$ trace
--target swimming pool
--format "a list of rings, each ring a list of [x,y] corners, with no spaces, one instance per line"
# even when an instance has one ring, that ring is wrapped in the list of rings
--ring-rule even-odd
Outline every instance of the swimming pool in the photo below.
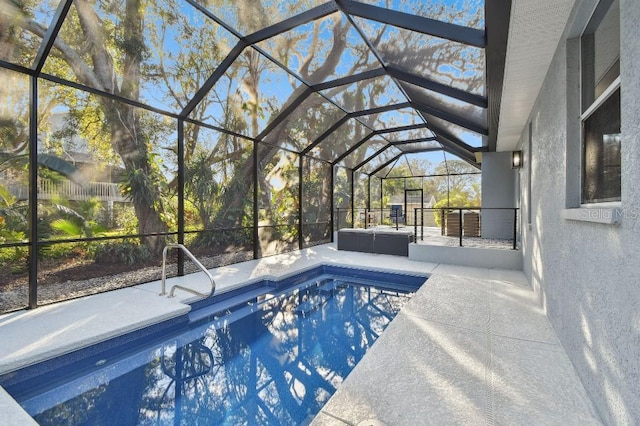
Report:
[[[189,315],[84,349],[1,377],[0,384],[41,424],[103,424],[114,425],[161,424],[305,424],[313,418],[412,294],[426,280],[425,276],[375,272],[324,265],[277,282],[267,280],[196,303]]]

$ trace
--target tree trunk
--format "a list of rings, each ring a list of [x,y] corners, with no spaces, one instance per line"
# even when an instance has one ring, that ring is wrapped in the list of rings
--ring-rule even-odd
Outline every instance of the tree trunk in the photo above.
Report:
[[[105,100],[103,104],[111,131],[111,139],[114,149],[122,159],[127,173],[131,199],[138,221],[138,233],[143,234],[167,232],[167,226],[161,218],[161,213],[163,209],[149,159],[146,138],[141,128],[135,109],[125,104]],[[147,246],[152,254],[160,254],[164,246],[164,237],[151,236],[142,238],[142,242]]]
[[[111,144],[122,160],[129,180],[131,198],[138,220],[138,233],[143,234],[167,232],[167,226],[161,218],[163,210],[157,185],[154,181],[148,150],[148,143],[135,108],[127,104],[99,97],[111,134]],[[118,94],[130,99],[139,100],[140,95],[141,63],[145,47],[143,34],[144,10],[140,0],[126,0],[123,23],[124,35],[123,81],[120,89],[116,87],[114,64],[108,51],[101,23],[92,5],[85,0],[75,0],[74,4],[78,13],[82,30],[87,39],[92,45],[91,53],[93,65],[92,77],[100,82],[102,89]],[[164,244],[164,237],[143,237],[142,241],[155,256],[160,253]],[[83,81],[84,74],[76,75],[85,84],[93,82]],[[73,61],[72,55],[66,55],[67,62]],[[78,68],[70,64],[74,70]]]

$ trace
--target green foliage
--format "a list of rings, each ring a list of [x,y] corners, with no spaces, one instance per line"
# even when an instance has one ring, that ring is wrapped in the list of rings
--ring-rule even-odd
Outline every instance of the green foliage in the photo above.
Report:
[[[29,229],[28,212],[28,204],[26,200],[20,201],[12,195],[7,187],[0,185],[0,243],[23,241],[27,239]],[[82,215],[71,208],[60,203],[57,210],[62,214],[73,218],[67,219],[59,218],[56,222],[55,215],[49,215],[47,207],[43,205],[40,206],[41,218],[47,220],[53,217],[52,228],[68,236],[91,236],[98,232],[102,232],[102,228],[92,221],[87,222]],[[81,173],[74,165],[54,155],[39,153],[37,159],[40,166],[39,173],[58,180],[66,178],[76,181],[80,179]],[[0,170],[11,171],[16,171],[27,167],[28,155],[9,155],[5,154],[1,156]],[[42,226],[46,223],[41,220],[38,230],[40,239],[49,237],[49,226]],[[91,201],[84,202],[86,213],[91,213],[91,209],[95,210],[96,201]]]
[[[184,13],[182,4],[173,0],[150,2],[73,2],[46,62],[44,73],[169,111],[182,112],[194,94],[207,81],[236,41],[217,24],[197,12]],[[119,101],[41,79],[38,94],[38,124],[52,152],[61,152],[80,137],[95,161],[126,168],[123,185],[134,207],[124,206],[115,214],[117,226],[127,233],[143,233],[175,228],[177,183],[170,167],[177,165],[176,120]],[[249,193],[253,159],[247,155],[230,159],[237,152],[248,153],[226,137],[215,140],[212,147],[196,152],[203,142],[196,130],[190,135],[186,125],[184,138],[188,226],[224,226],[253,225],[253,198]],[[271,63],[253,49],[245,49],[189,115],[189,120],[212,123],[238,133],[253,136],[304,91],[296,78],[275,83]],[[291,31],[271,40],[273,56],[288,66],[297,63],[296,70],[305,80],[321,82],[360,72],[372,66],[367,49],[347,49],[348,23],[337,16],[311,23],[314,29],[305,35]],[[272,225],[286,224],[273,234],[286,240],[295,237],[299,202],[297,157],[268,150],[258,161],[267,167],[258,172],[261,186],[260,220]],[[321,96],[310,96],[272,132],[275,144],[286,143],[302,149],[317,137],[313,131],[327,128],[343,116],[343,112],[328,104]],[[41,205],[41,237],[53,231],[63,236],[92,236],[105,230],[98,225],[98,215],[79,204],[60,204],[57,209]],[[287,17],[307,9],[313,1],[305,0],[284,5],[280,2],[237,2],[239,31],[250,34],[267,22],[279,22],[285,8]],[[372,86],[369,81],[327,90],[326,97],[342,100],[349,111],[379,107],[388,89],[380,78]],[[473,75],[474,61],[452,47],[432,46],[418,38],[406,40],[406,61],[423,64],[425,70],[439,74],[440,61],[424,61],[428,58],[446,54],[459,59],[455,66]],[[0,202],[0,242],[23,239],[28,228],[23,203],[8,199]],[[42,37],[31,17],[37,16],[38,3],[30,1],[18,5],[26,13],[9,30],[10,45],[34,44],[34,51]],[[11,109],[16,116],[0,123],[0,139],[9,139],[13,153],[23,153],[28,136],[28,109]],[[350,127],[351,120],[312,152],[320,158],[331,159],[345,150],[345,142],[363,139],[363,126]],[[330,202],[321,177],[309,176],[306,215],[309,220],[320,220]],[[471,25],[480,19],[457,1],[455,7],[426,2],[420,7],[434,15],[448,16],[448,20]],[[38,176],[77,179],[77,175],[56,157],[46,154],[37,156],[42,167]],[[347,180],[336,186],[336,207],[350,204]],[[209,240],[222,244],[232,244],[236,234],[213,233]],[[52,129],[50,117],[60,111],[68,117],[62,129]],[[360,118],[372,129],[379,128],[378,114]],[[400,49],[380,34],[381,47],[393,51]],[[339,60],[347,51],[351,69],[343,70]],[[359,184],[356,200],[365,199]],[[411,165],[412,173],[420,173],[419,165]],[[222,6],[223,1],[215,0],[208,6]]]
[[[27,203],[18,201],[9,191],[5,186],[0,185],[0,243],[8,243],[26,240],[26,236],[28,232],[28,207]]]
[[[278,151],[263,169],[264,179],[261,190],[261,195],[263,202],[259,219],[267,225],[275,224],[280,225],[291,225],[297,220],[298,210],[298,163],[296,154],[284,151]],[[292,233],[297,235],[297,228],[290,230],[285,227],[276,227],[273,233],[278,237],[282,236],[286,240],[292,237]]]
[[[136,234],[138,225],[138,220],[134,210],[132,206],[128,203],[118,203],[114,205],[114,216],[116,228],[120,230],[125,234]]]
[[[66,237],[85,237],[90,238],[102,233],[106,232],[106,228],[99,224],[97,221],[101,208],[101,203],[96,197],[88,200],[75,202],[74,208],[68,206],[69,202],[65,200],[55,200],[54,207],[63,217],[57,219],[53,219],[50,224],[51,228]]]
[[[59,231],[69,236],[80,236],[82,232],[82,226],[71,220],[65,219],[58,219],[51,222],[51,227],[55,230]]]
[[[251,247],[253,239],[252,228],[240,228],[238,229],[207,230],[197,233],[195,237],[192,241],[193,248],[204,248],[211,249],[215,253],[222,253]]]
[[[208,228],[215,211],[220,189],[221,189],[215,179],[214,173],[212,169],[212,154],[204,152],[203,150],[197,150],[190,162],[186,164],[185,179],[185,191],[186,195],[197,209],[201,224],[204,228]]]
[[[108,264],[121,263],[128,265],[132,265],[147,262],[151,256],[149,249],[144,245],[128,241],[121,242],[111,242],[100,245],[96,250],[95,255],[95,259],[96,263]]]
[[[468,191],[457,189],[450,191],[448,199],[444,198],[434,204],[433,209],[443,209],[446,211],[449,207],[453,208],[466,207],[480,207],[480,203],[479,194]],[[434,217],[437,225],[441,227],[442,220],[441,216],[442,212],[441,210],[436,210],[434,213]]]
[[[85,261],[93,258],[93,251],[96,246],[86,242],[76,242],[72,243],[58,243],[41,245],[39,255],[41,259],[45,259],[52,260],[56,259],[65,261],[71,259],[75,261]]]
[[[0,267],[4,270],[10,270],[14,274],[18,274],[26,272],[28,269],[28,262],[27,264],[29,249],[26,247],[9,247],[7,248],[0,248]]]

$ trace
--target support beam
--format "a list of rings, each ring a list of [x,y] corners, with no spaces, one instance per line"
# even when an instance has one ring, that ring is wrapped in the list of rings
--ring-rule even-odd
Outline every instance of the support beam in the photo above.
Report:
[[[28,156],[29,168],[28,172],[29,178],[29,259],[28,309],[35,309],[37,306],[37,284],[38,266],[39,262],[38,257],[38,244],[39,240],[38,229],[38,164],[37,160],[38,154],[38,80],[35,76],[30,76],[30,83],[29,124],[29,149]]]
[[[380,178],[380,192],[379,190],[380,200],[381,218],[382,221],[383,208],[384,210],[383,201],[383,184],[384,180]]]
[[[334,191],[335,181],[335,171],[334,166],[335,165],[331,164],[330,169],[330,174],[331,172],[330,179],[330,240],[333,244],[334,240],[334,228],[335,216],[334,212],[335,208],[335,198],[334,200],[335,195]]]
[[[301,151],[301,155],[305,155],[315,148],[319,144],[333,133],[341,126],[352,117],[347,114],[340,119],[322,134],[313,142]]]
[[[486,39],[484,31],[411,14],[349,0],[338,0],[338,2],[346,13],[363,18],[368,19],[401,28],[449,40],[480,48],[484,48],[486,44]]]
[[[177,119],[181,118],[179,114],[153,107],[138,101],[127,98],[96,88],[63,79],[59,77],[47,74],[40,74],[38,77],[43,80],[59,84],[68,87],[76,89],[127,104],[145,110],[164,115],[165,116]],[[35,75],[30,70],[28,74]]]
[[[512,0],[485,0],[485,15],[487,36],[486,59],[486,80],[488,103],[487,119],[488,123],[488,147],[490,152],[496,150],[501,105],[509,28]]]
[[[339,10],[337,5],[333,2],[327,2],[327,3],[320,5],[273,25],[262,29],[245,37],[244,40],[249,46],[259,42],[286,32],[291,30],[299,26],[306,24],[315,20],[326,16]]]
[[[375,132],[369,134],[350,148],[334,160],[331,164],[333,166],[337,164],[369,140],[375,135]]]
[[[314,92],[311,89],[307,87],[300,95],[278,114],[278,116],[268,124],[264,130],[255,138],[258,140],[262,140],[285,119],[303,102]]]
[[[195,8],[210,19],[217,23],[220,26],[240,40],[243,38],[243,35],[241,34],[234,28],[219,18],[206,8],[202,3],[209,3],[207,2],[203,2],[200,0],[187,0],[185,1]]]
[[[403,150],[406,153],[417,153],[434,152],[441,151],[444,149],[441,147],[436,147],[438,148],[432,147],[430,148],[419,149],[409,150]],[[398,148],[402,150],[402,148]]]
[[[371,176],[369,175],[367,175],[367,202],[366,207],[368,211],[371,210]],[[368,221],[368,217],[365,217],[365,221]]]
[[[299,215],[298,224],[298,247],[300,250],[303,249],[304,244],[303,229],[303,199],[304,163],[304,156],[299,154],[298,159],[299,159],[298,164],[299,169],[298,172],[298,199],[298,217]]]
[[[355,195],[355,171],[351,169],[350,195],[350,203],[352,222],[352,229],[353,227],[354,229],[356,220],[355,215],[355,199],[354,201]]]
[[[448,130],[428,120],[424,120],[428,122],[427,126],[431,131],[435,133],[439,142],[442,136],[451,143],[455,144],[460,148],[472,153],[478,150],[472,147],[461,140]]]
[[[356,74],[322,83],[316,84],[311,87],[314,92],[322,91],[327,89],[355,83],[361,81],[373,78],[380,77],[387,75],[386,71],[382,68],[375,69]]]
[[[448,112],[426,105],[412,102],[412,105],[415,109],[438,118],[442,119],[451,123],[483,135],[488,135],[488,128],[472,121]]]
[[[437,137],[430,137],[428,138],[421,138],[409,140],[393,142],[394,141],[390,142],[391,145],[396,146],[410,144],[416,143],[437,141]],[[440,149],[442,148],[438,148],[436,149]]]
[[[184,244],[185,226],[185,221],[184,217],[185,207],[184,203],[185,195],[184,187],[185,187],[185,164],[184,133],[184,120],[177,120],[177,154],[178,168],[177,179],[178,183],[177,192],[178,212],[177,216],[178,236],[178,244]],[[178,250],[178,261],[177,265],[178,271],[178,276],[184,276],[184,250]]]
[[[231,131],[227,130],[223,128],[206,123],[189,118],[184,118],[183,121],[190,123],[203,128],[206,128],[235,137],[243,139],[249,141],[253,141],[254,138]]]
[[[415,175],[411,177],[413,178],[425,178],[438,177],[457,176],[476,175],[480,175],[483,173],[481,172],[470,172],[466,173],[458,173],[442,174],[420,175]],[[385,179],[403,179],[406,177],[402,176],[399,176],[395,177],[388,177]]]
[[[216,83],[239,56],[247,45],[244,41],[239,41],[203,85],[195,94],[189,102],[184,108],[180,114],[180,118],[186,118],[210,91]]]
[[[440,142],[444,150],[448,152],[457,156],[475,167],[478,167],[478,164],[476,163],[474,151],[470,152],[457,145],[455,142],[449,140],[445,137],[439,136],[437,141]]]
[[[404,154],[414,154],[432,151],[432,150],[439,151],[443,149],[436,149],[430,148],[420,149],[421,148],[417,149],[403,151]]]
[[[389,175],[391,172],[395,167],[400,160],[400,158],[398,158],[390,168],[389,166],[389,170],[387,172],[386,171],[385,178],[389,177]]]
[[[378,172],[383,169],[390,164],[398,159],[403,155],[405,155],[405,152],[401,152],[401,153],[395,156],[388,161],[384,163],[370,173],[368,174],[370,175],[374,175]]]
[[[253,258],[258,259],[261,255],[259,236],[259,209],[258,202],[259,198],[258,175],[259,142],[254,140],[253,147],[253,211]]]
[[[394,145],[388,144],[382,148],[377,151],[373,154],[354,167],[354,171],[359,169],[365,165],[373,159],[380,155],[385,151]]]
[[[377,114],[400,109],[407,108],[411,107],[411,103],[407,102],[389,105],[385,105],[380,107],[354,112],[349,114],[350,117],[359,117],[368,115]]]
[[[53,46],[56,38],[66,17],[72,3],[72,0],[62,0],[60,3],[52,20],[52,25],[49,26],[45,35],[44,35],[42,43],[34,61],[33,64],[34,71],[37,76],[40,73]]]
[[[346,152],[342,154],[334,160],[332,164],[335,165],[337,164],[365,143],[374,136],[403,131],[410,130],[414,130],[418,129],[427,128],[427,124],[417,124],[415,125],[405,126],[393,128],[377,130],[373,132],[350,148]],[[422,142],[431,141],[435,141],[436,139],[434,136],[429,138],[425,138],[415,139],[406,143]],[[391,146],[392,145],[400,144],[400,142],[390,142]]]
[[[397,127],[377,130],[376,129],[375,134],[380,135],[391,133],[406,131],[416,130],[425,128],[427,126],[423,123],[419,123],[421,124],[417,124]]]
[[[488,101],[486,97],[471,93],[422,77],[403,71],[393,65],[389,65],[387,68],[387,73],[392,77],[398,80],[418,86],[456,99],[465,102],[484,108],[488,107]]]
[[[350,119],[373,114],[377,114],[394,110],[410,107],[410,102],[396,104],[383,106],[366,110],[364,110],[347,114],[303,150],[301,152],[302,156],[308,153],[344,123]]]
[[[12,63],[8,62],[4,60],[0,59],[0,68],[7,69],[13,71],[14,71],[27,75],[35,75],[35,72],[31,69]]]

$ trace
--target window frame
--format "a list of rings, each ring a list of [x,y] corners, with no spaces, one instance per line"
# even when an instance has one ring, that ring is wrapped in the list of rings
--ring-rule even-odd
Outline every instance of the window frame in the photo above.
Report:
[[[579,77],[580,85],[580,164],[579,191],[580,207],[586,208],[595,207],[617,207],[621,205],[622,199],[622,192],[618,200],[605,199],[601,201],[593,200],[585,201],[584,195],[585,167],[585,124],[588,119],[618,90],[622,91],[621,86],[621,79],[619,63],[621,54],[620,49],[616,58],[603,75],[602,79],[610,78],[610,72],[617,67],[617,75],[613,80],[593,101],[588,107],[584,108],[585,88],[585,79],[583,74],[585,67],[585,63],[583,43],[583,38],[595,33],[606,15],[614,5],[614,0],[601,0],[595,7],[579,38],[580,42],[579,65],[580,73]],[[595,91],[597,86],[596,81],[594,81],[594,86],[588,89]],[[620,189],[622,186],[622,175],[620,178]],[[595,18],[599,22],[593,22]],[[601,169],[598,173],[602,173]]]

